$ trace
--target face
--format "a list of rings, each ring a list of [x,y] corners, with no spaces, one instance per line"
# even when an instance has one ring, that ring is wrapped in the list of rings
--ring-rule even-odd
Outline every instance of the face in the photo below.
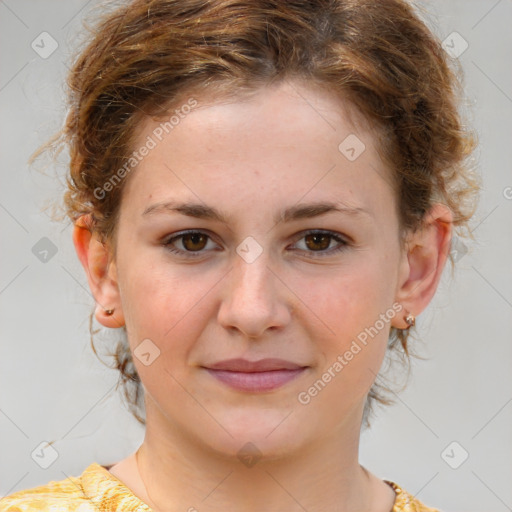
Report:
[[[118,223],[115,274],[130,344],[147,398],[147,429],[162,437],[171,434],[221,453],[235,453],[248,441],[270,455],[301,449],[323,439],[359,429],[366,396],[381,366],[393,317],[403,316],[396,301],[403,259],[400,247],[396,199],[390,184],[390,173],[378,156],[375,139],[355,117],[347,117],[343,104],[324,92],[297,83],[262,89],[249,98],[202,103],[183,116],[162,140],[158,140],[160,122],[148,119],[141,127],[134,150],[152,139],[156,141],[125,184]]]

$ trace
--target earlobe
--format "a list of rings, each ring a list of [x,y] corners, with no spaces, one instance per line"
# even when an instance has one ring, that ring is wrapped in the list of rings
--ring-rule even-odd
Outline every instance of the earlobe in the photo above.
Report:
[[[398,317],[393,324],[396,328],[405,329],[410,327],[404,318],[409,314],[417,317],[428,305],[436,291],[449,254],[451,241],[453,216],[451,210],[445,205],[438,203],[433,206],[425,216],[422,227],[410,235],[407,252],[406,259],[403,263],[399,286],[395,300],[400,303],[406,313],[403,319]]]
[[[101,241],[98,235],[93,231],[90,215],[83,215],[75,223],[73,233],[73,241],[77,255],[86,273],[90,289],[96,302],[96,310],[95,314],[97,321],[106,327],[115,328],[123,327],[125,321],[121,304],[115,263],[112,259],[112,255],[109,246]]]

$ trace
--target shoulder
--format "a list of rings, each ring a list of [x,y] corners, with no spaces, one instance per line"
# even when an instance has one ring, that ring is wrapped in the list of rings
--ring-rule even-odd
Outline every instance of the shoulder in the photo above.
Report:
[[[430,508],[422,503],[416,498],[394,482],[387,480],[384,481],[394,489],[396,495],[396,499],[395,504],[391,512],[443,512],[438,509],[434,508]]]
[[[58,481],[52,481],[47,484],[29,489],[16,492],[0,499],[0,512],[99,512],[103,510],[120,510],[124,512],[151,512],[150,507],[139,499],[126,485],[109,472],[107,468],[95,462],[87,467],[79,477],[71,477]]]
[[[81,485],[80,477],[71,477],[57,481],[50,481],[49,483],[28,489],[15,492],[0,499],[0,512],[23,512],[36,511],[67,512],[98,512],[85,494]]]

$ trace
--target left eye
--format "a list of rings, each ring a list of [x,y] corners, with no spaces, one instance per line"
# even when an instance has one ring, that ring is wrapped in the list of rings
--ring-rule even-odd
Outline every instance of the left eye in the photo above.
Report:
[[[320,253],[314,257],[330,255],[346,248],[349,243],[335,233],[327,231],[314,230],[303,233],[299,241],[304,240],[305,244],[305,248],[299,248],[300,251],[311,253]],[[215,245],[208,234],[201,231],[190,231],[175,235],[165,241],[163,245],[171,252],[188,257],[195,257],[201,255],[207,247],[209,241]],[[182,248],[177,248],[176,244],[179,240]],[[331,247],[332,241],[336,242],[338,246]]]
[[[335,233],[327,231],[312,230],[305,233],[300,240],[304,240],[307,249],[301,249],[307,252],[320,253],[319,256],[329,255],[345,249],[348,244],[349,243]],[[334,240],[338,245],[333,248],[329,249],[333,240]]]

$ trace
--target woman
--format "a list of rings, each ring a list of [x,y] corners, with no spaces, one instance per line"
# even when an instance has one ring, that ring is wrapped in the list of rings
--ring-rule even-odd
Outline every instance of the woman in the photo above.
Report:
[[[375,401],[385,402],[385,392],[375,381],[387,352],[408,353],[408,332],[434,295],[447,260],[454,228],[464,229],[474,209],[468,200],[477,188],[464,162],[474,147],[457,114],[456,83],[440,44],[403,0],[271,1],[135,0],[106,15],[69,73],[70,109],[61,141],[69,144],[71,158],[66,207],[75,224],[73,240],[96,302],[95,319],[106,328],[125,328],[127,345],[119,345],[117,360],[135,416],[146,425],[145,439],[137,451],[111,467],[92,463],[80,476],[10,495],[0,502],[0,511],[47,509],[79,510],[230,511],[433,511],[393,482],[380,479],[358,463],[359,435]]]

